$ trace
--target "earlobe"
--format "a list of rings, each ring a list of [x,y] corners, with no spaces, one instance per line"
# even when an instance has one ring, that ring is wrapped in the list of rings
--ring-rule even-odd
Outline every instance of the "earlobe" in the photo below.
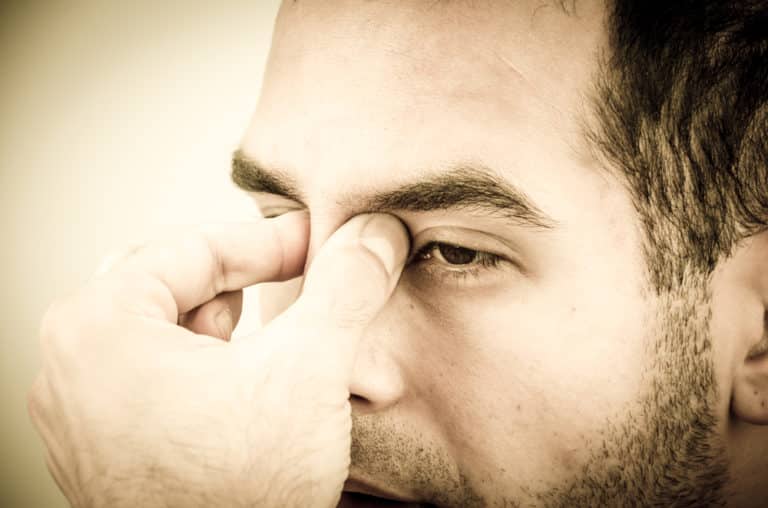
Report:
[[[768,312],[765,313],[762,341],[752,347],[740,366],[734,384],[731,405],[733,414],[738,418],[746,422],[759,425],[768,425]]]
[[[739,337],[734,342],[734,369],[732,373],[731,399],[730,404],[732,415],[739,420],[758,425],[768,425],[768,229],[750,237],[732,257],[733,265],[732,276],[726,278],[729,286],[740,288],[739,292],[730,294],[732,306],[732,318],[742,326],[732,337]]]

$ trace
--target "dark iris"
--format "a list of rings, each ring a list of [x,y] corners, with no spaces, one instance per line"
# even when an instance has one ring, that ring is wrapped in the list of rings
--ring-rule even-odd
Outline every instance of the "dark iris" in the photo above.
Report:
[[[468,264],[474,261],[478,255],[478,251],[447,244],[436,244],[442,256],[449,264],[458,265]]]

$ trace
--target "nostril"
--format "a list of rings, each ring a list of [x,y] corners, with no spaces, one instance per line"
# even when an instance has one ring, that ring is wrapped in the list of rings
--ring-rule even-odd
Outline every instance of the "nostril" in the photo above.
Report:
[[[365,398],[355,394],[350,394],[349,400],[354,409],[363,409],[371,404],[369,400]],[[366,411],[361,411],[364,412]]]

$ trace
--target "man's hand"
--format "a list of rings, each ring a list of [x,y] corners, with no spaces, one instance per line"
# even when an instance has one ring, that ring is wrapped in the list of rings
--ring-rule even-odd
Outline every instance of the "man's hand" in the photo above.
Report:
[[[140,248],[74,296],[51,306],[42,324],[43,369],[29,397],[30,414],[47,447],[48,468],[71,503],[76,507],[233,506],[335,506],[348,473],[351,423],[348,387],[359,337],[391,295],[409,250],[407,234],[397,219],[384,215],[359,215],[340,228],[319,251],[307,273],[302,294],[296,302],[254,337],[227,342],[241,310],[241,288],[261,282],[285,280],[303,273],[308,239],[307,214],[291,213],[280,218],[187,234]]]

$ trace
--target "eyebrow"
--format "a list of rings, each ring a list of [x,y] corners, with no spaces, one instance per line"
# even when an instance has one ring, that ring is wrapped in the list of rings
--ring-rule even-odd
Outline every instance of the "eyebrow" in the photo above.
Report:
[[[464,210],[508,219],[518,225],[538,230],[550,230],[558,223],[537,207],[523,191],[504,180],[485,166],[472,164],[458,164],[447,169],[427,176],[419,180],[361,199],[350,199],[362,213],[369,212],[411,211],[420,212],[454,210]],[[247,192],[274,194],[304,204],[305,200],[295,180],[285,172],[275,169],[267,169],[238,149],[232,156],[231,179],[238,187]]]

